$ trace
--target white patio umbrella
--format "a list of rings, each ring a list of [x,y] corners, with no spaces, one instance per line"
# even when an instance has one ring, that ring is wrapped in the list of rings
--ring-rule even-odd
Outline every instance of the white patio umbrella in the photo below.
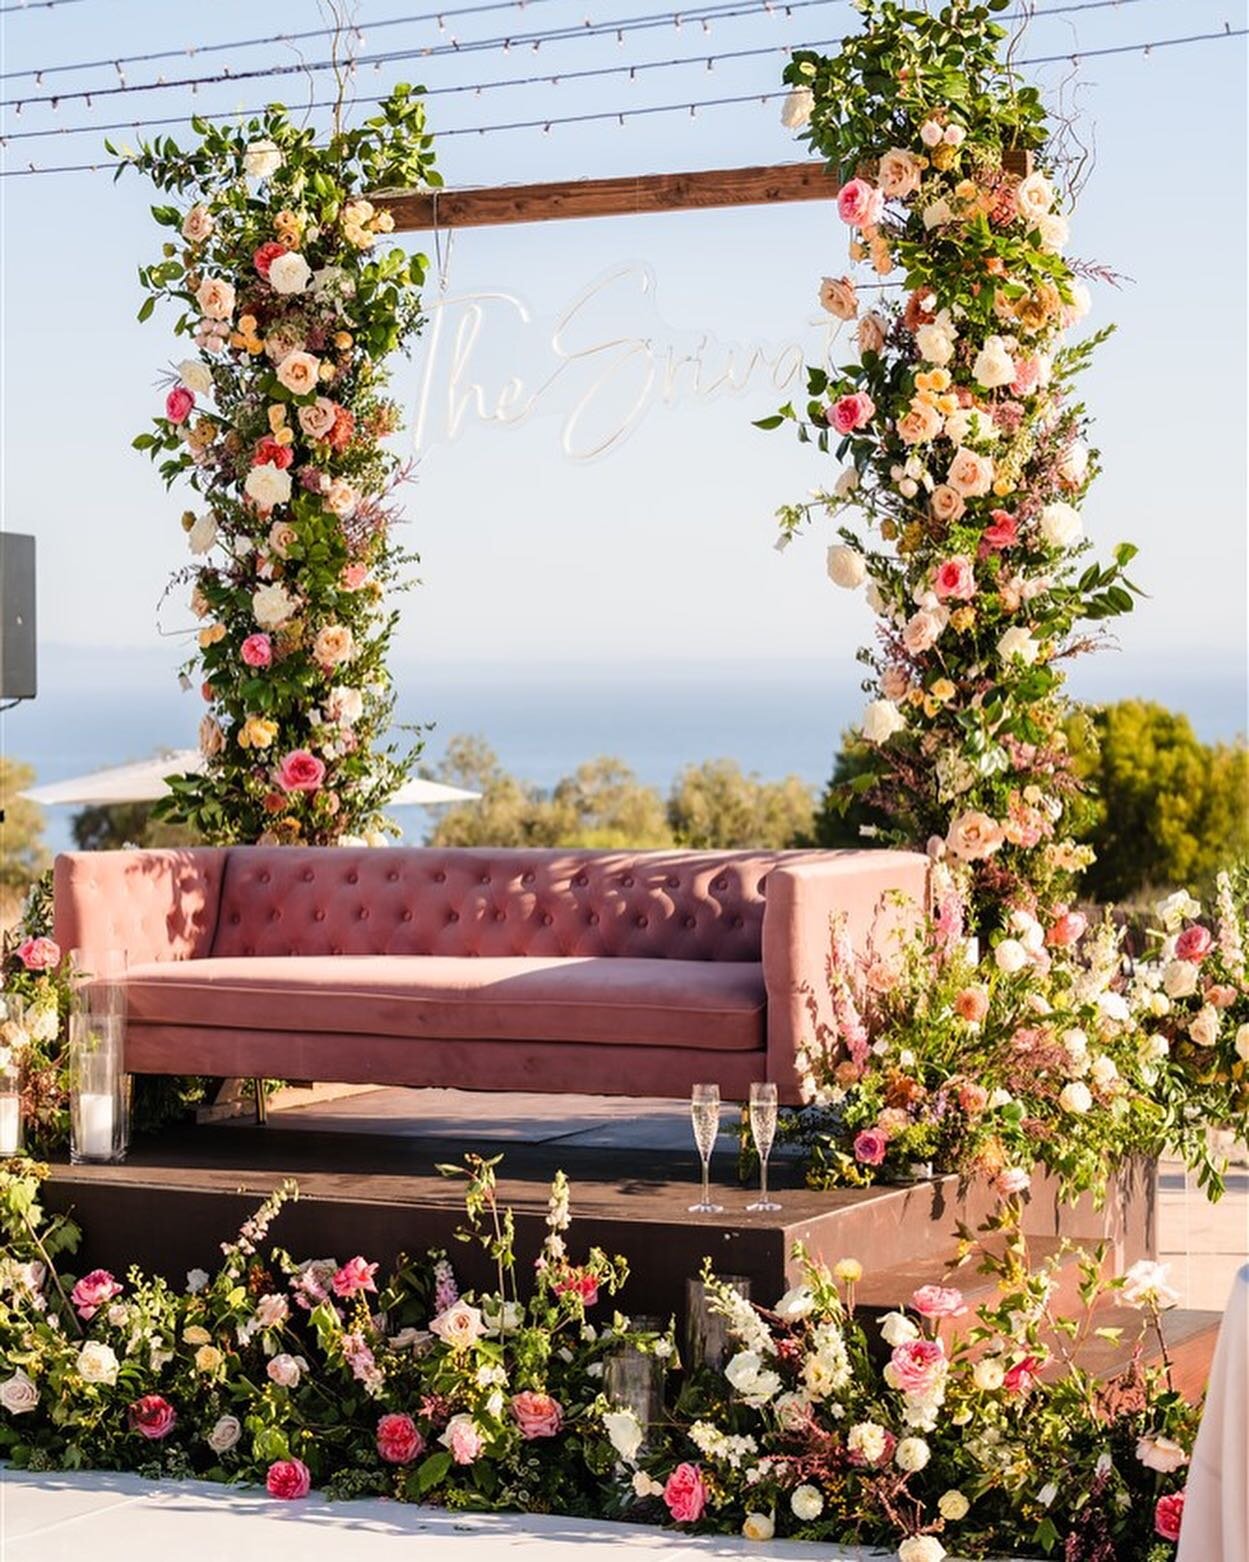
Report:
[[[166,795],[165,777],[174,774],[194,773],[202,766],[202,757],[196,749],[169,752],[140,762],[106,768],[89,774],[34,787],[18,795],[43,806],[92,806],[155,801]],[[388,806],[427,806],[478,800],[482,794],[417,777],[407,781],[390,800]]]

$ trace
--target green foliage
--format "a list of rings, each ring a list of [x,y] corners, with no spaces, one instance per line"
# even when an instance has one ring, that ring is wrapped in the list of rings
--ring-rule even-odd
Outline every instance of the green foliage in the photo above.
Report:
[[[0,756],[0,813],[3,817],[0,827],[0,890],[23,892],[35,881],[46,865],[47,855],[42,841],[43,815],[38,805],[20,798],[17,794],[33,784],[35,776],[31,767],[11,758]]]
[[[794,775],[773,783],[743,773],[737,761],[722,759],[684,768],[673,784],[668,800],[668,817],[675,838],[681,845],[693,848],[785,848],[803,839],[811,833],[814,802],[811,787]]]
[[[115,850],[127,847],[152,848],[185,847],[200,844],[200,837],[187,826],[167,822],[155,816],[155,805],[149,802],[86,806],[75,813],[71,822],[71,830],[76,848],[82,851]]]

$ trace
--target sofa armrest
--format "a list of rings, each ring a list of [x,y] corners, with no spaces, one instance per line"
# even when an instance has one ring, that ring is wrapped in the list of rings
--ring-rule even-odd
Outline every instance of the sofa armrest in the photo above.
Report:
[[[923,854],[891,850],[847,851],[811,857],[779,865],[767,875],[762,950],[767,1000],[767,1078],[777,1083],[781,1102],[794,1105],[802,1099],[793,1059],[803,1041],[813,1041],[817,1016],[829,1018],[827,964],[832,918],[844,914],[848,936],[856,954],[863,954],[879,918],[892,915],[884,899],[892,891],[901,892],[919,911],[927,906],[929,862]]]
[[[80,948],[84,970],[91,971],[102,954],[110,950],[125,951],[128,965],[208,956],[216,929],[226,854],[225,848],[199,848],[180,850],[130,850],[58,854],[54,869],[54,936],[63,951]]]

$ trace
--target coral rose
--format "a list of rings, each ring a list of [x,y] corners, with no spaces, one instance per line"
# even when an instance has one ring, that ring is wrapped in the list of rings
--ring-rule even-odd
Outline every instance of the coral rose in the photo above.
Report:
[[[243,641],[240,650],[240,656],[245,665],[252,668],[261,669],[269,667],[272,661],[272,642],[267,634],[257,633],[249,636]]]
[[[165,410],[167,419],[176,425],[183,423],[195,406],[195,395],[184,386],[179,385],[170,390],[165,400]]]
[[[55,968],[61,961],[61,948],[55,941],[46,937],[32,937],[25,940],[18,946],[17,955],[27,971],[39,972]]]
[[[1185,1492],[1180,1492],[1161,1496],[1156,1503],[1154,1518],[1154,1527],[1157,1534],[1163,1538],[1173,1542],[1179,1539],[1182,1523],[1185,1499]]]
[[[380,1418],[377,1426],[376,1441],[378,1454],[384,1462],[401,1465],[409,1463],[419,1457],[425,1446],[424,1439],[411,1416],[403,1413],[389,1413]]]
[[[293,1458],[273,1462],[268,1469],[265,1485],[269,1495],[280,1500],[298,1500],[307,1496],[311,1488],[310,1472],[302,1460]]]
[[[284,244],[274,241],[268,241],[259,246],[253,253],[253,264],[256,271],[262,278],[268,280],[272,263],[281,256],[288,252]]]
[[[999,552],[1016,545],[1018,541],[1018,524],[1016,518],[1009,512],[1003,509],[995,509],[991,512],[991,523],[984,531],[981,536],[980,550],[983,555],[990,552]]]
[[[128,1421],[130,1428],[144,1438],[153,1441],[162,1440],[172,1431],[176,1422],[176,1414],[172,1405],[159,1394],[146,1394],[128,1406]]]
[[[294,460],[294,452],[290,444],[282,444],[272,436],[265,436],[256,445],[252,459],[253,466],[272,465],[282,470],[289,468]]]
[[[965,1022],[979,1024],[986,1018],[989,1006],[989,994],[986,988],[978,986],[962,989],[956,997],[954,1006],[956,1012]]]
[[[110,1272],[101,1267],[90,1272],[77,1281],[71,1293],[71,1301],[80,1318],[88,1322],[100,1309],[123,1289]]]
[[[706,1507],[707,1493],[699,1465],[683,1462],[671,1472],[664,1487],[663,1499],[675,1523],[696,1523]]]
[[[841,397],[830,408],[828,414],[829,423],[840,434],[847,435],[866,426],[875,413],[875,404],[865,392],[856,392]]]
[[[284,792],[315,792],[323,785],[326,772],[324,762],[305,749],[293,750],[282,759],[278,772],[277,783]]]
[[[532,1391],[524,1391],[513,1396],[511,1403],[512,1411],[524,1440],[533,1440],[552,1437],[558,1434],[563,1424],[563,1410],[559,1402],[548,1394]]]
[[[1044,936],[1046,944],[1052,947],[1067,947],[1077,943],[1087,930],[1088,922],[1083,914],[1065,909],[1057,915]]]

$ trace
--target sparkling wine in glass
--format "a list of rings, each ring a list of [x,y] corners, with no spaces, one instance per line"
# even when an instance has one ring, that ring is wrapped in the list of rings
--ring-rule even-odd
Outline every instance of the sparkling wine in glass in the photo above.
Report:
[[[721,1212],[722,1206],[711,1201],[709,1182],[709,1165],[712,1152],[719,1130],[721,1105],[719,1087],[713,1084],[695,1084],[692,1089],[691,1112],[694,1136],[701,1162],[702,1174],[701,1200],[689,1207],[691,1213],[711,1214]]]
[[[774,1141],[778,1111],[777,1086],[773,1083],[752,1083],[749,1104],[749,1118],[752,1136],[761,1167],[761,1191],[759,1199],[748,1205],[747,1210],[754,1212],[764,1212],[780,1210],[780,1204],[770,1199],[768,1191],[768,1161]]]

